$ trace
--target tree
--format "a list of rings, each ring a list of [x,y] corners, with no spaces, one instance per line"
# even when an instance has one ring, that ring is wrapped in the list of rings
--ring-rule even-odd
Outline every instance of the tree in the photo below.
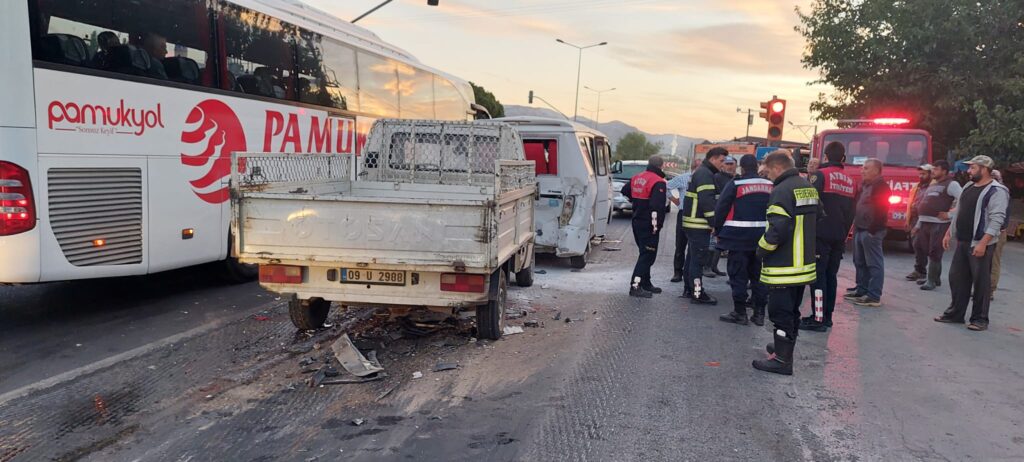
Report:
[[[474,92],[474,96],[476,103],[485,107],[493,118],[505,117],[505,113],[503,105],[493,94],[482,87],[470,82]]]
[[[650,157],[659,153],[661,149],[661,143],[653,143],[649,142],[646,136],[639,132],[631,132],[622,137],[616,146],[615,155],[615,160],[646,160]]]
[[[1019,123],[1024,117],[1024,77],[1024,12],[1018,0],[916,0],[912,2],[885,0],[815,0],[807,14],[798,10],[801,23],[796,29],[808,42],[802,61],[806,68],[819,70],[820,79],[816,82],[831,85],[835,91],[831,95],[822,94],[810,107],[823,119],[861,118],[879,115],[906,115],[933,135],[939,155],[947,148],[961,147],[970,151],[979,150],[1004,160],[1024,158],[1024,142]]]

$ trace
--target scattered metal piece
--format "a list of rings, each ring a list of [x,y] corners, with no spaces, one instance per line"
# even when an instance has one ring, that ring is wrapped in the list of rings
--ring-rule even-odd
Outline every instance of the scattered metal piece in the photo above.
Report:
[[[534,274],[539,274],[544,275],[542,274],[547,274],[547,271],[545,270],[536,270],[535,269]]]
[[[389,376],[386,372],[380,372],[371,376],[356,378],[346,378],[325,380],[321,383],[324,385],[331,385],[354,384],[366,383],[381,380]]]
[[[325,377],[336,377],[340,375],[338,370],[335,367],[331,366],[325,366],[322,370],[324,373]]]
[[[311,365],[316,362],[316,359],[312,357],[308,357],[301,359],[298,366],[303,367]]]
[[[414,379],[418,379],[423,377],[423,373],[419,371],[415,371],[414,373],[413,371],[412,378]]]
[[[325,369],[327,368],[320,368],[308,381],[309,387],[314,388],[319,387],[323,383],[326,378],[326,374]]]
[[[519,334],[524,332],[523,328],[520,326],[505,326],[503,330],[503,334],[506,335],[510,335]]]
[[[376,397],[375,401],[379,401],[384,398],[391,394],[395,389],[397,389],[401,382],[397,382]]]
[[[561,311],[558,311],[552,319],[557,321],[561,319],[561,315],[562,315]]]
[[[331,347],[334,354],[346,371],[357,376],[362,377],[383,371],[383,368],[373,364],[356,349],[348,335],[344,334],[335,341]]]
[[[608,247],[603,249],[603,250],[609,252],[617,251],[621,251],[622,250],[621,248],[611,247]]]
[[[524,322],[524,326],[527,327],[535,328],[540,327],[540,322],[537,320],[528,320]]]
[[[457,363],[437,363],[432,371],[437,372],[451,370],[458,369],[459,367]]]
[[[358,418],[352,420],[351,423],[354,426],[360,426],[364,424],[366,420]]]

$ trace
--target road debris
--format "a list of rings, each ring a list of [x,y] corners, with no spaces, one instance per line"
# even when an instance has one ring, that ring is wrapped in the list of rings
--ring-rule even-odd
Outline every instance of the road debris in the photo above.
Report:
[[[708,361],[704,363],[705,366],[710,367],[718,367],[720,366],[720,362],[718,361]]]
[[[381,380],[388,377],[387,372],[380,372],[371,376],[355,378],[346,378],[327,380],[322,381],[322,385],[331,385],[354,384],[366,383]]]
[[[562,315],[561,311],[558,311],[553,318],[553,320],[557,321],[561,319],[561,315]]]
[[[786,395],[790,398],[794,399],[797,398],[797,394],[795,392],[791,391],[786,391]]]
[[[418,379],[423,377],[423,373],[419,371],[415,371],[414,373],[413,371],[412,378],[414,379]]]
[[[537,320],[527,320],[524,322],[524,326],[527,327],[534,328],[541,327],[541,323]]]
[[[253,318],[254,320],[259,321],[267,321],[271,318],[269,316],[261,315],[255,315]]]
[[[312,357],[307,357],[299,361],[299,367],[305,367],[314,364],[316,361],[316,359]]]
[[[351,420],[351,424],[354,426],[362,426],[366,421],[363,419],[359,418]]]
[[[535,269],[534,274],[538,274],[542,275],[547,274],[547,271],[545,270],[536,270]]]
[[[503,334],[506,335],[510,335],[519,334],[524,332],[523,328],[520,326],[505,326],[503,330]]]
[[[621,251],[623,249],[616,247],[609,247],[602,249],[607,252]]]
[[[547,284],[542,284],[541,287],[541,289],[549,289],[550,286]]]
[[[379,401],[391,394],[392,392],[400,386],[401,382],[397,382],[376,397],[375,401]]]
[[[331,348],[334,354],[346,371],[356,376],[363,377],[383,371],[383,368],[373,363],[369,360],[353,345],[351,340],[347,334],[344,334],[332,344]]]
[[[434,367],[433,371],[436,372],[451,370],[458,369],[459,367],[457,363],[439,363]]]

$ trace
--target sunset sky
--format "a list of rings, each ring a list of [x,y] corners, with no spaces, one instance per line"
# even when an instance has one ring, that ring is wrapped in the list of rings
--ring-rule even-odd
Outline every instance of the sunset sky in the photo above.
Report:
[[[506,104],[526,105],[529,89],[572,116],[576,80],[577,50],[556,42],[556,37],[581,46],[607,41],[609,45],[583,51],[582,85],[597,89],[618,88],[601,96],[601,121],[622,120],[650,133],[675,133],[712,139],[724,139],[744,135],[746,108],[755,108],[774,94],[788,100],[787,120],[799,125],[813,124],[808,106],[825,87],[808,85],[818,74],[802,68],[800,58],[805,42],[793,28],[798,22],[794,7],[806,8],[810,0],[523,0],[499,2],[492,0],[440,0],[439,7],[428,7],[425,0],[397,0],[359,22],[392,44],[406,49],[426,64],[484,86]],[[304,0],[344,19],[350,19],[378,4],[379,0]],[[593,118],[597,103],[596,93],[580,89],[580,115]],[[800,130],[788,125],[784,138],[797,142],[808,139]],[[763,137],[768,126],[757,116],[750,134]],[[819,122],[819,129],[830,125]]]

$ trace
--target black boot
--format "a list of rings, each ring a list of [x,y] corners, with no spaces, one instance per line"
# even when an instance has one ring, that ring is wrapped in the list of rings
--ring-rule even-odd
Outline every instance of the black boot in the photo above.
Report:
[[[776,334],[774,338],[774,354],[768,358],[753,361],[752,366],[756,369],[767,372],[775,373],[783,375],[792,375],[793,354],[795,345],[795,341]]]
[[[653,293],[641,287],[637,287],[635,288],[631,287],[629,293],[630,297],[645,298],[653,298]]]
[[[746,314],[746,305],[741,301],[734,301],[734,310],[728,313],[720,315],[719,319],[724,322],[733,323],[741,325],[748,325],[748,320]]]
[[[675,270],[673,276],[670,280],[670,282],[675,283],[681,282],[683,278],[682,271],[680,270]]]
[[[827,332],[828,328],[824,323],[818,321],[812,316],[807,316],[809,317],[802,318],[799,327],[800,330],[805,330],[817,332]]]
[[[765,307],[756,307],[756,305],[753,309],[753,313],[750,318],[750,321],[754,324],[758,326],[763,326],[765,319]]]
[[[650,283],[640,286],[644,289],[654,294],[659,294],[663,292],[661,288],[654,286]]]
[[[768,343],[765,348],[766,352],[770,355],[773,355],[775,352],[774,343]]]
[[[709,295],[704,291],[702,290],[699,297],[691,297],[691,303],[697,304],[710,305],[717,305],[717,299]]]

